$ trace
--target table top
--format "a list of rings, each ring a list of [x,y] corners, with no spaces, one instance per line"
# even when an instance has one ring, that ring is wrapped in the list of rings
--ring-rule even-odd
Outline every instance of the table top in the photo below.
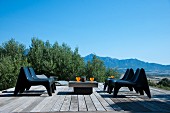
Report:
[[[69,81],[69,87],[98,87],[98,82],[94,81],[87,81],[83,82],[79,81]]]

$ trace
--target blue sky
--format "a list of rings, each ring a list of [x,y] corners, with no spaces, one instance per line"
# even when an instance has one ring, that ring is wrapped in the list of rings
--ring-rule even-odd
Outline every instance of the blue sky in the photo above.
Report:
[[[170,0],[0,0],[0,44],[7,41],[12,38],[28,47],[31,45],[31,38],[36,37],[44,41],[49,40],[52,45],[56,41],[60,44],[65,43],[69,45],[73,51],[77,46],[79,48],[79,52],[81,56],[85,56],[91,53],[101,56],[108,56],[113,58],[122,59],[136,58],[143,61],[148,62],[163,64],[170,64]]]

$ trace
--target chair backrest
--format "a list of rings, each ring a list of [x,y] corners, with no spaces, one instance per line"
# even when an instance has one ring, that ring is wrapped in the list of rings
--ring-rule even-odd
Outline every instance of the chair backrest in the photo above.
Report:
[[[148,83],[147,78],[145,72],[146,71],[142,68],[140,69],[138,68],[135,73],[134,76],[130,81],[131,82],[137,83],[135,84],[142,86],[140,85],[148,87]]]
[[[143,68],[141,68],[140,73],[138,78],[137,83],[143,86],[144,86],[148,87],[148,83],[145,71]]]
[[[26,77],[28,81],[33,81],[34,80],[31,75],[29,71],[28,67],[23,67],[24,73],[24,74]]]
[[[25,84],[27,81],[27,79],[24,73],[23,67],[21,67],[20,70],[17,81],[17,84],[15,85],[20,84],[18,85],[22,84]]]
[[[36,74],[33,68],[31,67],[29,67],[30,74],[31,74],[34,79],[39,79],[36,75]]]
[[[134,70],[132,68],[129,70],[129,74],[125,80],[129,80],[128,81],[132,79],[134,76]]]
[[[121,80],[126,80],[129,74],[130,70],[128,69],[127,69],[124,75]]]
[[[130,81],[131,82],[132,82],[136,83],[139,77],[140,69],[138,67],[134,75]]]

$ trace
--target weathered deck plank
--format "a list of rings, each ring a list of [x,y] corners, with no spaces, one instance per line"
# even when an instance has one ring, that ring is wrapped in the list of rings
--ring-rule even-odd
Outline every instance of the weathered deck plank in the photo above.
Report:
[[[65,99],[64,100],[63,104],[60,110],[61,111],[69,111],[70,107],[71,97],[71,95],[66,95]]]
[[[53,106],[57,101],[57,100],[61,99],[58,97],[60,96],[54,95],[52,99],[40,110],[43,112],[48,112],[52,110]]]
[[[114,111],[114,110],[104,98],[102,98],[100,94],[95,91],[94,93],[97,98],[103,106],[104,107],[106,111]],[[96,88],[97,92],[98,91],[100,90]]]
[[[13,105],[13,104],[18,102],[23,100],[20,98],[15,97],[13,101],[11,101],[8,103],[0,107],[0,112],[1,112],[6,109],[7,109]]]
[[[20,112],[25,109],[29,106],[31,105],[29,104],[32,104],[35,99],[35,97],[31,97],[31,99],[28,99],[28,97],[24,97],[27,98],[27,102],[26,100],[25,102],[22,100],[24,102],[23,104],[19,106],[15,109],[11,112]]]
[[[79,111],[87,111],[87,109],[85,99],[83,95],[78,95],[78,99],[79,107],[78,105]]]
[[[105,92],[100,92],[101,93],[99,94],[103,96],[103,97],[110,106],[116,111],[125,111],[117,105],[115,103],[111,98],[112,96],[112,94],[109,94]],[[101,83],[98,88],[99,90],[100,91],[104,90],[103,89],[103,85]],[[116,98],[116,100],[117,100],[117,99]]]
[[[92,101],[94,104],[98,112],[99,111],[106,111],[103,107],[99,100],[98,100],[94,94],[93,92],[90,96],[92,100]]]
[[[5,113],[9,113],[14,109],[19,106],[23,104],[24,101],[26,101],[26,98],[22,97],[24,98],[20,98],[15,101],[13,102],[15,103],[10,103],[10,106],[7,106],[0,108],[0,112]]]
[[[53,106],[51,110],[52,111],[60,111],[61,107],[62,106],[64,101],[65,95],[64,96],[60,95],[59,94],[59,98],[54,105],[50,105]]]
[[[96,109],[93,102],[92,101],[89,95],[84,95],[86,103],[87,109],[87,111],[96,111]]]
[[[78,111],[78,99],[77,95],[71,95],[71,102],[70,107],[70,111]]]
[[[42,111],[40,110],[44,108],[42,107],[46,107],[44,106],[49,103],[49,101],[53,98],[51,97],[45,97],[42,101],[33,108],[30,112],[39,112]]]
[[[48,96],[48,95],[45,88],[41,86],[39,86],[31,87],[30,91],[26,92],[23,93],[18,96],[13,96],[13,94],[14,88],[11,88],[5,91],[0,92],[0,112],[6,112],[4,113],[13,112],[47,112],[62,111],[75,112],[79,111],[81,112],[88,111],[86,112],[94,111],[98,111],[102,112],[109,111],[116,111],[143,112],[169,112],[170,110],[170,91],[168,91],[152,88],[151,89],[152,98],[150,99],[145,95],[141,95],[137,94],[133,91],[134,92],[130,92],[127,88],[121,88],[118,94],[118,98],[113,98],[113,94],[107,94],[109,93],[103,91],[103,85],[99,84],[98,88],[93,88],[93,93],[90,95],[78,95],[71,93],[73,92],[73,88],[69,88],[68,86],[57,86],[57,89],[55,93],[53,93],[53,96]]]
[[[46,98],[40,97],[39,98],[35,98],[35,100],[28,106],[24,109],[23,108],[22,112],[28,112],[29,110],[29,112],[33,109],[34,109],[35,106],[39,104],[39,103],[45,99]]]

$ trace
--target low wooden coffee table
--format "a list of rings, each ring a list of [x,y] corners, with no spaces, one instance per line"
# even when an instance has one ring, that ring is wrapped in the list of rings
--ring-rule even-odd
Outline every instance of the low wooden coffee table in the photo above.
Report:
[[[76,81],[69,81],[69,87],[73,87],[74,89],[74,93],[77,94],[92,94],[93,92],[93,87],[98,87],[98,82],[94,81],[87,81],[83,82],[79,81],[80,82]]]

